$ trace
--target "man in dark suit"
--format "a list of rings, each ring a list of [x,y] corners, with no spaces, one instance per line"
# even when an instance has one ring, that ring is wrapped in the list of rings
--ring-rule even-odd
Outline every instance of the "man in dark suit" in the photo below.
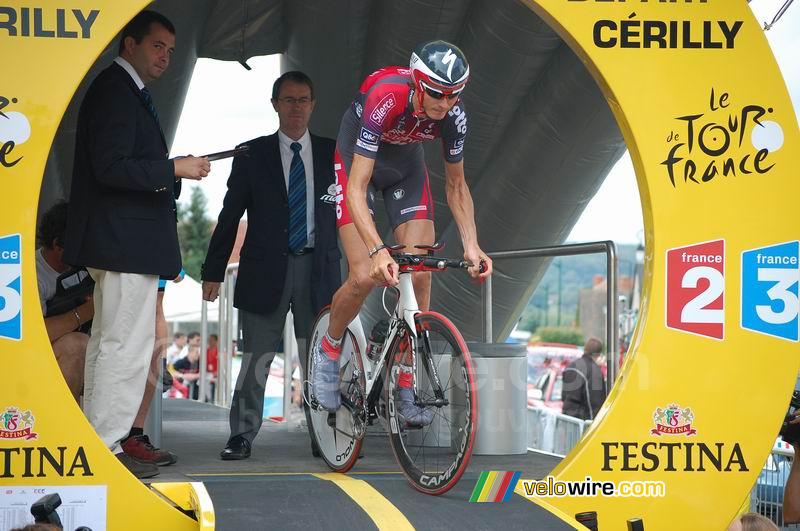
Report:
[[[141,403],[154,346],[156,295],[159,276],[174,279],[182,268],[172,195],[179,190],[181,177],[198,180],[207,175],[210,168],[208,159],[192,157],[171,160],[152,100],[145,84],[157,79],[167,68],[175,43],[175,29],[168,19],[153,11],[142,11],[123,28],[118,58],[92,82],[81,105],[78,118],[74,166],[63,258],[66,263],[87,267],[95,282],[94,299],[95,314],[85,362],[84,411],[97,433],[126,467],[138,477],[151,477],[159,472],[155,465],[138,461],[120,450],[120,441],[128,434]]]
[[[271,101],[279,117],[279,132],[248,141],[249,155],[234,160],[222,211],[210,242],[202,274],[204,299],[215,301],[233,247],[239,222],[246,209],[248,216],[248,229],[241,252],[234,299],[243,327],[244,355],[230,413],[230,438],[220,457],[225,460],[249,458],[252,443],[262,423],[265,384],[271,362],[281,339],[287,312],[291,306],[301,365],[305,366],[306,342],[315,313],[328,303],[341,283],[340,256],[335,229],[334,174],[335,140],[311,135],[307,128],[315,103],[312,80],[302,72],[287,72],[274,82]]]

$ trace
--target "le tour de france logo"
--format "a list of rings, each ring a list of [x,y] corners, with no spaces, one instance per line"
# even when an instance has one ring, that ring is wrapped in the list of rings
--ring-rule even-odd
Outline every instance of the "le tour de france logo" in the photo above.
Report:
[[[675,117],[676,125],[666,135],[667,146],[665,160],[661,163],[673,188],[701,185],[723,179],[731,180],[765,177],[775,165],[770,156],[782,147],[784,140],[783,130],[779,124],[770,118],[774,111],[773,107],[757,103],[737,101],[731,93],[718,91],[712,88],[704,110],[692,112]]]
[[[31,132],[31,128],[29,120],[23,113],[13,110],[15,105],[20,101],[15,97],[10,97],[0,94],[0,170],[16,166],[23,158],[15,149],[26,142],[30,138]]]

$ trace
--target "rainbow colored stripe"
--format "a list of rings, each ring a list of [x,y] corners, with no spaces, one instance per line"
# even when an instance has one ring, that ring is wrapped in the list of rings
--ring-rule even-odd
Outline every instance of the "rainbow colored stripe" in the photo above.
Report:
[[[470,498],[469,502],[505,502],[509,501],[521,474],[521,471],[483,471]]]

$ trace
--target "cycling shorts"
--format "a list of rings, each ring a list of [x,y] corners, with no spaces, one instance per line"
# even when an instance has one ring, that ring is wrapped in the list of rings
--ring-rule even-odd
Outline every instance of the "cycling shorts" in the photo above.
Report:
[[[401,145],[381,143],[368,187],[366,200],[370,213],[374,218],[376,193],[382,194],[386,211],[393,230],[405,222],[416,219],[434,220],[434,208],[431,194],[428,174],[424,159],[424,150],[420,143]],[[335,158],[337,228],[354,222],[346,205],[347,183],[352,164],[358,124],[355,120],[348,120],[349,109],[342,123],[337,143]]]

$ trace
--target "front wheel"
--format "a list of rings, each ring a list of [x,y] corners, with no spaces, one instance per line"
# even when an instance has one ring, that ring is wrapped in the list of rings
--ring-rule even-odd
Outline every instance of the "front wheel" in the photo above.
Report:
[[[388,407],[389,433],[392,449],[404,474],[415,489],[426,494],[437,495],[445,493],[457,483],[467,466],[471,456],[475,433],[477,406],[473,367],[470,355],[462,336],[450,321],[439,313],[425,312],[417,315],[415,319],[416,326],[414,380],[416,384],[415,403],[429,411],[433,419],[431,423],[423,427],[404,425],[399,414],[398,379],[401,365],[411,365],[411,356],[402,350],[408,342],[398,341],[393,346],[387,362],[385,397]]]
[[[342,394],[342,405],[337,412],[332,413],[316,408],[316,401],[311,392],[312,375],[315,367],[313,349],[327,332],[330,318],[330,307],[325,307],[319,314],[312,329],[308,349],[307,368],[303,386],[304,398],[310,407],[306,408],[306,416],[310,435],[319,448],[321,456],[333,471],[345,473],[355,464],[363,441],[364,420],[363,415],[365,380],[363,364],[354,335],[347,329],[344,335],[340,357],[340,387]]]

